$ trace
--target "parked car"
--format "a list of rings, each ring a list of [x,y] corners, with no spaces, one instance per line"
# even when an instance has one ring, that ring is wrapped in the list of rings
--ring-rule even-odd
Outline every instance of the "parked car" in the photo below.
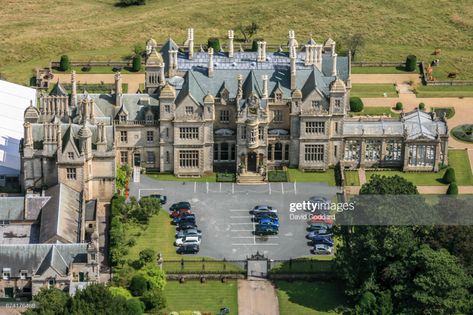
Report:
[[[312,239],[312,242],[314,245],[319,244],[324,244],[329,246],[333,246],[334,244],[334,240],[328,237],[324,237],[318,238],[316,237]]]
[[[160,200],[161,205],[162,205],[166,204],[167,200],[167,197],[163,195],[157,194],[153,194],[148,196],[150,198],[155,198]]]
[[[257,205],[259,206],[255,206],[250,212],[255,215],[259,213],[266,213],[270,212],[273,213],[277,213],[277,209],[273,208],[272,206],[266,205]]]
[[[310,223],[309,227],[306,229],[309,231],[319,231],[319,234],[326,234],[328,230],[329,232],[333,226],[328,224],[322,223]],[[326,231],[322,233],[321,233],[322,231]]]
[[[189,245],[184,245],[177,248],[176,251],[179,254],[195,254],[199,252],[199,245],[193,244]]]
[[[185,201],[180,201],[182,202],[175,203],[171,205],[170,210],[171,211],[177,210],[183,208],[187,209],[191,209],[191,206],[189,202]]]
[[[197,227],[196,223],[195,222],[183,221],[176,225],[176,230],[178,231],[192,229],[196,229]]]
[[[192,213],[189,209],[185,208],[180,208],[182,209],[175,210],[172,212],[171,212],[170,216],[173,218],[179,217],[188,214],[192,214]]]
[[[278,228],[279,228],[279,220],[277,219],[266,218],[262,218],[258,223],[260,225],[269,225],[274,226]]]
[[[189,245],[194,245],[192,244],[200,245],[200,237],[196,236],[187,236],[182,238],[176,239],[175,244],[176,246]]]
[[[263,218],[265,218],[278,219],[278,215],[276,213],[272,212],[262,212],[255,214],[253,218],[253,221],[258,221],[262,219]]]
[[[312,215],[312,216],[308,221],[309,226],[312,223],[322,223],[326,224],[331,225],[334,223],[333,219],[327,216],[321,215]]]
[[[278,234],[278,228],[274,226],[270,225],[265,225],[257,224],[255,227],[254,235],[273,235]]]
[[[195,224],[195,216],[196,215],[187,213],[177,217],[173,218],[172,223],[175,224],[179,224],[181,222],[194,222]]]
[[[313,254],[324,255],[328,255],[333,253],[333,247],[328,245],[322,244],[315,244],[311,251]]]
[[[330,209],[330,201],[328,198],[321,196],[314,196],[308,199],[309,203],[315,204],[315,208],[316,209],[312,208],[308,211],[314,212],[318,212],[329,211]]]
[[[194,228],[193,229],[181,230],[176,232],[176,238],[182,238],[188,236],[196,236],[201,237],[202,235],[202,231]]]
[[[323,237],[327,237],[331,238],[333,234],[328,232],[324,232],[324,230],[315,230],[317,231],[312,231],[306,235],[307,240],[308,239],[312,239],[317,236]]]

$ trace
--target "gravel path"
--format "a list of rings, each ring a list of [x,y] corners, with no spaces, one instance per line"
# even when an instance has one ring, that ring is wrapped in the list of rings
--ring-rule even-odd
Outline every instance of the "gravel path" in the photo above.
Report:
[[[279,315],[279,309],[278,300],[275,289],[270,281],[257,279],[259,280],[238,280],[238,301],[239,315]]]

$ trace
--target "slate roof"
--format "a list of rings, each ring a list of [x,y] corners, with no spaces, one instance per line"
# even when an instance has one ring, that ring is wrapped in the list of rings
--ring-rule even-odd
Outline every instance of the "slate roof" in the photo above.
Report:
[[[52,197],[43,209],[41,215],[40,238],[40,243],[54,242],[58,241],[64,243],[74,243],[78,241],[79,215],[81,204],[81,200],[80,193],[63,184],[59,184],[50,188],[46,191],[46,195]]]
[[[63,276],[67,275],[69,266],[72,262],[77,263],[85,263],[87,258],[87,244],[23,244],[21,245],[0,245],[0,269],[7,268],[11,268],[11,277],[19,277],[22,270],[27,270],[29,276],[34,275],[40,275],[46,271],[50,266],[59,274]]]
[[[52,96],[68,96],[68,94],[66,90],[60,85],[59,80],[55,85],[51,91],[49,95]]]
[[[24,197],[22,196],[20,197],[0,197],[0,220],[18,221],[29,220],[33,221],[37,220],[40,212],[51,197],[33,196],[28,196]],[[24,210],[26,205],[26,211]]]
[[[96,210],[97,200],[95,199],[87,202],[85,208],[85,221],[95,221],[96,217]]]

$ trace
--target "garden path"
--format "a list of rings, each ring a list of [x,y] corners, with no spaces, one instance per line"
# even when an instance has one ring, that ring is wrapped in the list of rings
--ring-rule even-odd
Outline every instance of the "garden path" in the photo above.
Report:
[[[83,84],[87,83],[92,84],[99,84],[102,82],[106,84],[114,83],[114,74],[76,74],[77,82],[79,84]],[[122,83],[128,84],[128,93],[135,93],[139,90],[139,85],[145,82],[145,75],[141,73],[137,73],[133,74],[121,74],[122,79]],[[71,79],[71,74],[63,73],[54,73],[54,77],[53,82],[57,81],[70,83]],[[82,92],[81,90],[77,92]]]
[[[275,289],[271,282],[263,279],[259,279],[257,280],[238,280],[238,301],[239,315],[279,315],[279,304]]]

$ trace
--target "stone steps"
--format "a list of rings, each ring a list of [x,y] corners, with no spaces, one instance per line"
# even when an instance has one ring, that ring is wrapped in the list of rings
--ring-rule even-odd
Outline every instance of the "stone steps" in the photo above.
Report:
[[[241,184],[247,184],[252,185],[261,184],[265,184],[265,177],[257,173],[246,173],[240,175],[238,183]]]

